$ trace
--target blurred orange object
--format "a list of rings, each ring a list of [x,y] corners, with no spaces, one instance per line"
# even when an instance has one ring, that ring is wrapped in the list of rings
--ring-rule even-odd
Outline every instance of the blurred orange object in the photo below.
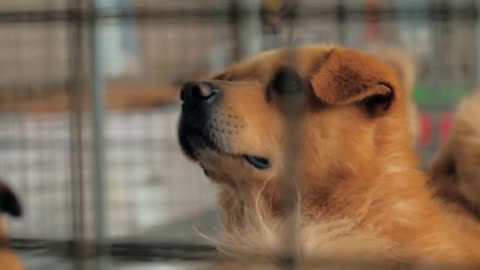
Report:
[[[115,84],[108,84],[105,88],[105,106],[107,110],[115,110],[124,111],[150,108],[158,106],[177,102],[179,98],[179,90],[176,86],[170,85],[124,85],[117,83]],[[64,89],[60,89],[50,96],[32,97],[24,97],[0,96],[0,110],[7,111],[30,113],[52,113],[67,112],[72,109],[71,99],[69,92]],[[74,102],[84,111],[88,108],[90,103],[90,99],[85,89],[82,96],[75,98]]]

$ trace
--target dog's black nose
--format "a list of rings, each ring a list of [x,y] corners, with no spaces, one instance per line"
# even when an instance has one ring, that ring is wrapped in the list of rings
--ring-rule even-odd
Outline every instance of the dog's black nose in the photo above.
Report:
[[[182,88],[180,97],[184,104],[211,104],[215,102],[218,98],[220,93],[220,88],[213,84],[209,82],[187,82]]]

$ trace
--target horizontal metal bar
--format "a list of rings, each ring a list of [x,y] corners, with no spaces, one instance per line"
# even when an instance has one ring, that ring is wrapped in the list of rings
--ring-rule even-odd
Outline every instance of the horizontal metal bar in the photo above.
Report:
[[[163,262],[172,260],[177,261],[207,261],[212,262],[220,259],[217,252],[212,246],[204,245],[194,245],[174,243],[162,243],[122,242],[111,242],[108,249],[91,245],[91,243],[87,243],[87,247],[88,251],[97,250],[96,254],[91,252],[83,259],[88,260],[101,256],[110,256],[113,260],[130,262],[157,261]],[[357,269],[385,269],[386,263],[393,268],[409,269],[407,263],[392,261],[386,261],[381,258],[371,260],[359,259],[348,257],[310,257],[305,259],[308,267],[318,267],[333,268],[341,266],[343,269],[347,266]],[[49,256],[60,258],[73,259],[73,241],[50,241],[26,239],[13,239],[11,247],[21,251],[32,251],[38,254],[42,251],[41,256]],[[232,261],[232,263],[239,262],[243,265],[261,265],[267,262],[277,263],[288,262],[292,260],[291,255],[285,254],[263,254],[252,251],[252,253],[244,254],[239,254],[238,260]],[[457,269],[463,265],[447,264],[431,264],[432,269]],[[110,251],[106,254],[99,254],[106,250]]]
[[[108,255],[115,259],[130,260],[134,261],[149,260],[190,260],[194,261],[201,260],[208,260],[215,259],[217,255],[216,250],[213,246],[206,245],[173,243],[167,242],[148,243],[144,242],[137,242],[131,240],[129,241],[110,241],[102,247],[92,242],[86,241],[85,245],[86,259],[104,255]],[[13,239],[8,243],[3,244],[20,251],[37,251],[42,250],[47,254],[52,256],[70,258],[74,258],[74,242],[71,240],[51,240],[29,239]]]
[[[225,9],[196,9],[174,10],[146,9],[138,8],[133,10],[98,11],[94,13],[86,11],[68,9],[62,10],[44,10],[0,11],[0,23],[21,23],[44,22],[67,22],[79,20],[90,22],[94,20],[109,19],[117,19],[128,18],[158,20],[203,20],[215,22],[219,20],[224,21],[226,17],[237,16],[244,16],[247,11],[237,10],[233,12]],[[460,20],[472,20],[478,17],[477,11],[473,8],[468,6],[446,8],[442,6],[435,6],[428,8],[405,8],[401,9],[387,8],[381,8],[376,11],[379,16],[379,21],[386,20],[384,21],[396,20],[397,16],[401,16],[416,19],[445,20],[451,19]],[[338,9],[329,9],[309,8],[302,11],[300,18],[315,18],[320,20],[329,19],[333,16],[338,16]],[[372,11],[361,7],[351,8],[347,6],[342,8],[342,13],[345,20],[354,20],[363,19],[364,15]]]

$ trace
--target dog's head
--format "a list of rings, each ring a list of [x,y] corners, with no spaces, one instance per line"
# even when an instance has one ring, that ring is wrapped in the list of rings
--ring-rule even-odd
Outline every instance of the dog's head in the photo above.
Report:
[[[386,169],[378,164],[379,159],[394,159],[411,145],[405,114],[407,98],[394,70],[391,66],[371,56],[345,48],[329,46],[311,46],[292,49],[275,50],[256,55],[202,81],[188,82],[181,91],[182,111],[179,127],[179,141],[185,153],[191,158],[199,162],[209,177],[223,188],[222,205],[227,208],[238,204],[238,200],[247,203],[252,200],[251,195],[262,189],[274,209],[279,192],[278,188],[283,169],[291,162],[299,162],[299,181],[303,199],[326,200],[334,193],[334,186],[347,185],[357,188],[368,187],[366,183],[351,183],[346,180],[359,173],[368,179]],[[290,129],[285,110],[289,99],[303,99],[301,118],[297,119],[299,139],[298,151],[293,160],[284,150]],[[295,64],[287,62],[291,55],[295,55]]]

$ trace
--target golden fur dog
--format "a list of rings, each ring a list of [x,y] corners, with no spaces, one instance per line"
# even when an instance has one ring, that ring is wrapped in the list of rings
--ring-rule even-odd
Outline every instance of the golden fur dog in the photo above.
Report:
[[[475,217],[480,220],[480,93],[477,92],[465,98],[460,105],[454,119],[454,125],[450,134],[447,140],[441,147],[434,159],[430,167],[430,172],[432,179],[432,185],[438,189],[438,194],[443,197],[449,200]]]
[[[12,216],[17,217],[21,215],[22,211],[20,204],[17,198],[10,188],[1,182],[0,183],[0,269],[5,270],[24,270],[23,266],[19,259],[11,250],[7,248],[8,240],[8,236],[6,228],[5,219],[4,215],[7,214]]]
[[[468,218],[446,210],[442,201],[434,199],[425,174],[417,170],[417,158],[413,150],[409,113],[409,94],[399,72],[391,65],[376,58],[347,48],[318,45],[264,52],[227,68],[221,72],[201,81],[187,83],[182,90],[182,113],[179,125],[179,141],[186,155],[200,163],[209,177],[219,187],[219,203],[223,210],[225,230],[223,238],[215,242],[224,258],[233,262],[220,265],[218,269],[256,269],[247,266],[242,258],[253,254],[264,254],[269,256],[259,258],[259,269],[275,269],[282,260],[273,255],[293,251],[307,270],[315,258],[339,258],[343,261],[354,258],[356,262],[374,260],[381,269],[410,266],[421,267],[431,264],[453,265],[476,269],[480,266],[480,228],[473,223],[457,222]],[[282,193],[283,179],[292,162],[296,164],[296,190],[290,194]],[[297,129],[291,130],[286,112],[290,99],[302,101],[296,124]],[[291,158],[284,150],[292,130],[297,134],[297,154]],[[292,217],[295,221],[296,242],[289,244],[282,241],[288,234]],[[297,212],[293,218],[285,200],[296,193]],[[293,54],[295,63],[289,63]]]

